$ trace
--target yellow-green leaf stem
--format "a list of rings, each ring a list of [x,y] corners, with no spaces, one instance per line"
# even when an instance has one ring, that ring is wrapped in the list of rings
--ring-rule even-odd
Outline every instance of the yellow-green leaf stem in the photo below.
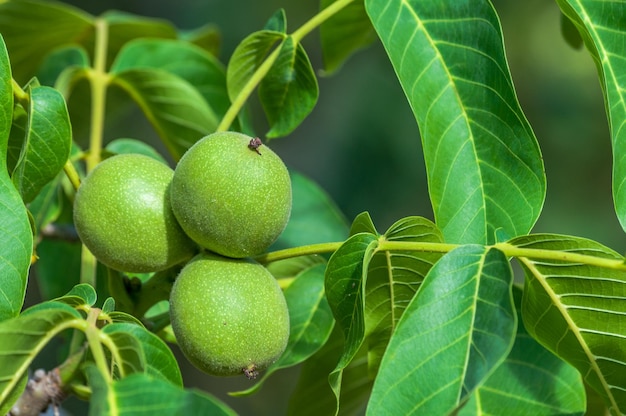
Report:
[[[91,119],[89,145],[89,151],[86,158],[86,169],[88,173],[100,162],[103,139],[104,121],[106,102],[106,93],[108,82],[108,75],[106,72],[106,57],[108,41],[108,27],[107,22],[103,19],[97,19],[95,22],[95,36],[94,67],[88,74],[88,78],[91,88]],[[87,248],[83,246],[81,261],[81,275],[80,279],[81,283],[88,283],[95,287],[96,281],[96,269],[97,263],[93,255]]]
[[[101,310],[97,308],[92,308],[86,321],[87,324],[83,330],[86,336],[89,347],[97,367],[104,378],[109,382],[111,382],[111,377],[105,354],[102,345],[101,332],[96,325],[98,316],[100,314]]]
[[[228,130],[252,93],[266,75],[278,57],[284,40],[271,52],[242,89],[223,117],[216,130],[217,131],[224,131]],[[338,0],[321,11],[292,33],[291,37],[295,45],[299,43],[304,37],[328,19],[352,2],[354,0]]]
[[[501,251],[508,257],[528,258],[561,261],[579,263],[611,269],[626,271],[626,263],[622,260],[605,258],[563,251],[526,248],[520,248],[508,243],[500,243],[490,246]],[[335,251],[341,246],[342,242],[330,242],[303,246],[280,250],[257,256],[256,260],[262,263],[269,263],[274,261],[307,255],[331,253]],[[446,253],[458,247],[458,244],[435,243],[429,242],[402,242],[386,241],[382,239],[377,247],[376,252],[395,251],[413,251]]]

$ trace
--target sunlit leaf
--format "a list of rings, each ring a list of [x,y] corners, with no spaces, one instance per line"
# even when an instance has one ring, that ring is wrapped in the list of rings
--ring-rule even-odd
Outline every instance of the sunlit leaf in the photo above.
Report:
[[[338,363],[328,377],[331,388],[336,398],[336,407],[339,406],[343,371],[348,366],[362,346],[365,334],[365,289],[368,266],[378,244],[377,235],[363,233],[354,235],[344,242],[340,248],[334,252],[330,259],[326,270],[325,285],[326,296],[336,321],[344,336],[344,343],[343,350]]]
[[[522,314],[527,331],[547,348],[577,368],[584,377],[584,381],[598,392],[615,414],[626,413],[626,323],[626,272],[599,266],[594,266],[574,261],[519,258],[526,274]],[[541,250],[557,250],[577,254],[584,254],[600,258],[623,260],[622,256],[596,242],[582,238],[556,235],[541,234],[521,237],[510,242],[517,247]]]
[[[90,284],[82,283],[75,286],[66,294],[58,298],[54,299],[54,301],[63,303],[73,307],[73,308],[78,309],[82,308],[87,309],[95,304],[97,298],[97,294],[94,288]]]
[[[429,183],[429,191],[437,224],[448,243],[494,243],[494,231],[500,227],[511,236],[524,235],[531,229],[539,215],[543,204],[546,186],[542,159],[536,139],[518,103],[507,64],[499,20],[491,4],[482,0],[468,0],[461,3],[457,0],[435,1],[365,0],[366,9],[391,60],[420,128]]]
[[[293,131],[305,119],[315,106],[319,93],[317,80],[308,57],[302,45],[294,43],[293,38],[289,36],[283,42],[277,59],[259,85],[259,96],[270,125],[270,129],[265,136],[269,138],[282,137]]]
[[[483,384],[477,388],[460,410],[459,416],[495,415],[501,412],[503,403],[506,403],[506,416],[522,416],[583,415],[585,410],[585,389],[579,372],[544,348],[528,334],[523,325],[518,325],[517,335],[513,348],[506,359]],[[514,286],[513,291],[518,318],[521,319],[521,308],[522,290]]]
[[[147,69],[129,69],[112,75],[111,79],[112,85],[118,86],[128,93],[142,110],[161,138],[175,160],[178,160],[187,149],[202,137],[215,130],[217,126],[217,117],[197,90],[190,84],[179,77],[163,70]]]
[[[624,57],[624,45],[626,41],[626,30],[623,17],[626,13],[626,3],[619,1],[613,1],[600,2],[589,0],[556,0],[562,11],[578,30],[597,68],[601,82],[609,124],[613,149],[613,194],[617,215],[623,229],[626,229],[626,127],[626,80],[623,75],[626,71],[626,61]]]
[[[368,407],[368,415],[447,415],[467,399],[506,358],[513,345],[517,323],[511,290],[512,284],[512,273],[507,258],[498,250],[475,245],[464,245],[446,254],[428,273],[417,295],[408,306],[398,324],[383,358]]]
[[[269,31],[264,30],[255,32],[246,37],[235,49],[228,63],[227,70],[227,83],[230,100],[234,102],[250,80],[252,76],[278,41],[283,39],[285,35],[281,32]]]
[[[251,388],[235,394],[240,395],[252,394],[257,391],[269,376],[280,369],[290,367],[305,361],[325,344],[334,326],[334,320],[324,293],[324,280],[325,264],[320,264],[300,273],[284,292],[290,314],[290,331],[288,343],[285,351],[277,361],[270,365],[263,375],[262,379]]]
[[[409,251],[387,251],[376,253],[369,264],[366,292],[366,335],[369,348],[370,375],[375,375],[387,345],[404,311],[411,301],[427,273],[443,254],[435,253]],[[393,224],[384,235],[385,240],[400,242],[442,242],[443,238],[440,232],[432,222],[422,217],[406,217]]]
[[[0,246],[4,248],[0,261],[0,322],[4,320],[17,315],[22,307],[33,246],[32,232],[26,208],[19,194],[13,184],[7,170],[7,154],[9,134],[11,128],[13,108],[12,74],[6,48],[0,37],[0,218],[2,218],[2,227],[0,227]]]
[[[64,98],[56,89],[45,86],[29,89],[30,97],[30,106],[28,110],[28,120],[19,160],[13,172],[13,182],[26,203],[32,201],[46,184],[52,181],[62,169],[70,155],[72,136],[70,121]]]
[[[0,365],[0,404],[5,400],[20,381],[22,377],[27,371],[29,366],[35,357],[55,335],[83,320],[79,313],[70,306],[60,303],[41,304],[39,309],[12,319],[0,323]]]
[[[331,74],[338,70],[349,57],[356,51],[367,46],[376,40],[376,35],[365,10],[364,2],[360,1],[355,1],[350,3],[337,13],[323,23],[320,27],[320,34],[325,73]],[[337,0],[321,0],[320,9],[324,9]]]
[[[205,393],[193,390],[186,390],[160,379],[152,377],[146,374],[134,374],[109,384],[104,379],[95,367],[91,366],[86,370],[93,393],[90,403],[89,416],[107,416],[111,415],[126,416],[151,416],[157,414],[235,416],[235,412],[217,399]]]
[[[292,209],[289,221],[285,229],[273,245],[272,250],[318,243],[343,241],[348,236],[348,226],[345,218],[334,202],[322,188],[310,179],[301,174],[291,171],[290,173],[292,188]]]

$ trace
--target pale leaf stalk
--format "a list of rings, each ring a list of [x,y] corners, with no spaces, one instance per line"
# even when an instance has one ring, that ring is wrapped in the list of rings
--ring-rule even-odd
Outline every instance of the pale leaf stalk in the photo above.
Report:
[[[106,21],[102,19],[97,19],[95,23],[95,36],[94,65],[88,76],[91,88],[91,119],[89,143],[89,151],[86,157],[86,171],[89,172],[101,161],[101,153],[103,141],[104,119],[106,104],[106,93],[108,82],[108,75],[106,72],[106,57],[108,45],[108,26]],[[87,283],[95,287],[96,281],[96,269],[97,263],[92,253],[83,245],[81,261],[81,275],[80,279],[81,283]]]
[[[216,131],[224,131],[228,130],[252,93],[264,78],[267,74],[278,57],[284,40],[269,54],[263,62],[257,69],[233,101],[217,127]],[[338,0],[321,11],[310,19],[298,29],[291,34],[294,44],[298,44],[304,37],[324,22],[349,4],[355,0]]]
[[[508,257],[512,257],[569,262],[575,264],[582,264],[609,269],[626,271],[626,261],[619,259],[614,259],[594,256],[566,251],[526,248],[522,248],[506,243],[498,243],[488,247],[500,250]],[[255,257],[258,262],[265,263],[307,255],[334,253],[343,243],[341,242],[331,242],[327,243],[315,244],[285,249],[263,254]],[[447,253],[461,246],[456,244],[425,242],[410,242],[388,241],[381,237],[376,252],[405,251]]]

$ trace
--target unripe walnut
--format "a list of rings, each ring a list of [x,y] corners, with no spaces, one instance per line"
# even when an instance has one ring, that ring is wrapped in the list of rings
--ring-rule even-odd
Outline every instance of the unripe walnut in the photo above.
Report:
[[[186,233],[201,246],[225,256],[239,258],[255,255],[265,251],[276,240],[287,224],[291,210],[292,198],[289,174],[281,159],[267,146],[261,146],[259,140],[240,133],[230,132],[218,132],[205,137],[191,147],[183,156],[176,167],[171,188],[171,200],[173,212]]]

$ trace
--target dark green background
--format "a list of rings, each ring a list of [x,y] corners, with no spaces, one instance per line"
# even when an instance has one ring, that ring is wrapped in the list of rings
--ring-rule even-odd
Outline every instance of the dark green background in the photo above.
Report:
[[[611,192],[611,150],[603,99],[596,71],[586,51],[572,49],[561,37],[559,11],[555,3],[536,0],[517,2],[498,0],[495,5],[501,17],[510,65],[519,98],[542,148],[548,180],[548,192],[543,212],[534,231],[577,235],[597,240],[620,252],[626,251],[626,240],[614,213]],[[271,142],[270,146],[282,156],[288,166],[313,178],[328,192],[349,220],[362,211],[369,211],[379,230],[384,230],[396,220],[406,215],[421,215],[432,219],[418,129],[392,68],[380,44],[376,44],[358,53],[333,77],[320,77],[320,99],[311,116],[291,135]],[[289,31],[293,31],[317,11],[318,1],[273,1],[181,0],[175,2],[129,1],[86,2],[75,0],[76,4],[95,14],[112,8],[154,17],[167,18],[180,28],[189,29],[208,23],[216,23],[222,34],[221,60],[226,62],[238,42],[251,32],[260,29],[275,10],[282,7],[286,10]],[[248,380],[236,379],[216,380],[201,374],[181,360],[187,384],[213,392],[226,400],[242,414],[283,414],[296,370],[287,371],[283,377],[277,376],[254,397],[231,399],[223,393],[248,386]],[[129,119],[119,120],[107,127],[106,139],[131,135],[153,141],[155,134],[137,111]],[[317,30],[303,41],[316,70],[322,69]],[[253,99],[252,106],[255,124],[261,138],[267,127],[257,102]]]

